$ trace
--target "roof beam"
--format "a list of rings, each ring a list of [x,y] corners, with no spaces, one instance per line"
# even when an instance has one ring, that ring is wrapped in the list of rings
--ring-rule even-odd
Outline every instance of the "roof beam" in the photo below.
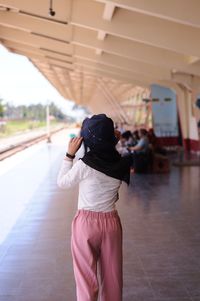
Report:
[[[45,20],[37,19],[31,16],[22,15],[19,13],[10,11],[6,12],[4,12],[0,11],[0,23],[1,25],[25,31],[39,33],[62,40],[69,41],[71,40],[72,32],[72,27],[69,25],[57,24],[52,24],[52,23]]]
[[[199,37],[200,33],[200,29],[185,25],[184,25],[150,16],[126,10],[117,10],[113,19],[112,22],[107,22],[101,18],[102,4],[89,0],[73,0],[73,7],[71,24],[95,30],[102,30],[113,35],[140,42],[157,47],[170,50],[184,54],[189,55],[199,56],[200,48],[200,41]],[[181,34],[181,40],[176,38]],[[83,13],[87,10],[87,14]]]
[[[153,62],[157,64],[161,63],[166,66],[168,63],[168,67],[170,67],[169,63],[169,59],[173,58],[172,59],[173,62],[177,62],[173,66],[173,68],[180,68],[181,62],[186,64],[186,68],[179,69],[182,71],[187,71],[199,75],[199,70],[193,64],[189,70],[187,64],[191,62],[191,56],[187,58],[183,56],[181,57],[176,54],[172,53],[168,51],[159,51],[158,48],[156,52],[156,48],[147,46],[145,49],[144,45],[138,45],[138,43],[135,44],[132,42],[124,40],[123,43],[117,43],[117,38],[108,36],[108,40],[104,41],[105,46],[110,44],[110,49],[102,48],[97,48],[96,53],[101,55],[103,51],[112,51],[114,48],[114,52],[121,55],[125,53],[128,49],[129,53],[133,55],[133,52],[131,52],[130,44],[132,44],[132,48],[134,48],[134,52],[137,58],[137,53],[140,55],[141,59],[145,57],[147,61],[149,57],[153,53],[154,58]],[[3,27],[1,32],[5,31],[5,35],[0,35],[4,38],[11,39],[16,39],[16,37],[22,36],[22,40],[26,34],[29,35],[31,34],[26,32],[10,28]],[[84,30],[75,30],[75,39],[74,43],[80,44],[85,43],[85,45],[88,45],[88,40],[83,39],[86,37],[81,35],[81,32],[84,33]],[[30,38],[25,38],[27,44],[30,40],[30,44],[34,42],[38,43],[34,46],[38,47],[39,41],[32,39],[31,35]],[[88,47],[96,47],[101,45],[97,43],[94,43],[94,39],[89,40],[94,44]],[[52,42],[58,42],[56,41],[50,41],[44,37],[40,37],[43,41],[43,43],[47,41],[51,43]],[[116,49],[118,44],[118,48],[123,47],[125,51],[120,50]],[[146,56],[143,51],[146,50]],[[163,55],[164,55],[166,59],[163,59]],[[89,30],[89,35],[91,32]],[[82,42],[82,40],[85,41],[86,42]],[[13,35],[13,38],[10,36]],[[197,60],[197,57],[194,58]],[[115,42],[116,39],[116,44]],[[42,45],[42,40],[41,43]],[[43,48],[45,47],[40,47]],[[171,64],[172,66],[172,61]]]
[[[101,57],[97,56],[94,52],[89,49],[83,47],[77,46],[74,51],[74,57],[77,58],[85,59],[100,64],[114,67],[131,72],[138,75],[143,74],[145,77],[150,79],[155,78],[171,78],[171,72],[169,69],[160,67],[145,63],[127,59],[127,58],[118,57],[118,56],[105,53],[102,54]],[[120,69],[119,72],[121,72]]]
[[[110,114],[113,114],[113,111],[115,115],[119,117],[118,118],[122,121],[124,121],[124,119],[125,119],[123,115],[117,108],[116,103],[114,103],[111,95],[109,95],[104,87],[103,88],[99,82],[98,85],[98,89],[99,95],[103,94],[103,98],[107,101],[107,105],[109,105],[111,109],[110,112]]]
[[[114,4],[110,2],[106,2],[105,5],[103,15],[103,19],[109,21],[111,21],[115,10],[115,4]]]
[[[41,55],[26,51],[20,50],[14,50],[12,49],[13,52],[18,54],[23,55],[31,59],[31,60],[36,59],[40,60],[40,61],[48,63],[53,66],[58,66],[63,67],[70,70],[71,69],[73,69],[73,64],[70,63],[66,61],[67,62],[60,62],[60,61],[53,58],[47,57]]]
[[[126,58],[124,57],[120,57],[116,55],[104,52],[103,52],[101,56],[97,56],[91,49],[85,47],[77,46],[74,50],[74,58],[80,58],[84,59],[108,66],[111,66],[128,71],[132,71],[131,72],[137,75],[139,79],[142,74],[147,78],[152,81],[153,80],[166,78],[164,79],[171,79],[171,74],[175,68],[168,66],[160,66],[149,63]],[[178,66],[177,68],[180,72],[184,72],[195,75],[200,76],[200,70],[197,58],[193,64],[183,64]]]
[[[93,67],[89,66],[86,64],[80,64],[78,65],[77,63],[77,68],[79,65],[83,67],[83,70],[85,74],[88,74],[94,76],[92,77],[100,78],[104,77],[105,78],[108,80],[114,79],[118,81],[120,85],[120,83],[128,83],[136,86],[140,86],[149,87],[150,83],[148,83],[145,81],[141,81],[137,79],[133,79],[126,77],[128,76],[123,76],[115,73],[111,73],[106,70],[94,69]]]
[[[65,69],[64,74],[64,75],[67,79],[69,83],[69,87],[73,100],[76,101],[77,100],[77,96],[73,85],[73,81],[71,79],[69,72],[68,73]]]
[[[42,48],[51,49],[58,52],[62,50],[64,53],[71,54],[73,53],[73,49],[72,45],[63,43],[58,41],[50,40],[48,38],[36,36],[37,35],[32,35],[31,33],[23,31],[16,29],[5,27],[0,27],[0,39],[11,41],[12,41],[23,44],[33,46],[31,47]]]
[[[103,65],[107,66],[116,67],[122,69],[126,72],[126,66],[131,69],[131,78],[137,80],[146,81],[153,82],[156,78],[162,80],[162,74],[164,75],[163,79],[169,79],[170,75],[169,71],[163,69],[163,71],[167,73],[163,73],[161,68],[156,68],[151,65],[149,70],[147,65],[143,64],[132,61],[130,62],[127,60],[120,61],[117,57],[111,56],[105,53],[101,58],[97,60],[94,56],[90,57],[85,54],[78,55],[78,57],[85,60],[84,65],[88,59],[90,65],[90,61],[93,62],[98,63],[98,68],[100,67],[102,70]],[[50,62],[55,65],[64,67],[72,69],[73,67],[69,65],[69,59],[61,59],[45,55],[38,51],[38,53],[32,53],[21,50],[17,52],[32,58],[35,57],[42,59],[44,56]],[[189,67],[180,69],[180,70],[189,72],[193,71],[194,74],[199,75],[200,73],[198,66],[194,66]],[[27,38],[28,33],[23,32],[19,31],[23,35],[25,34]],[[14,30],[6,28],[9,32]],[[146,73],[150,74],[150,77],[146,76]],[[110,72],[110,68],[108,68],[108,72]],[[118,73],[121,72],[121,70],[118,70]],[[144,76],[140,77],[142,73]],[[126,74],[123,75],[127,76]],[[16,32],[16,30],[13,31]],[[76,56],[76,51],[75,54]]]
[[[111,21],[112,17],[114,13],[115,7],[116,6],[111,3],[106,3],[104,8],[103,17],[104,20]],[[106,36],[106,33],[107,32],[99,30],[97,35],[97,39],[102,41],[104,40]],[[103,52],[102,49],[97,48],[95,51],[97,55],[102,55]]]
[[[138,0],[96,0],[96,1],[111,5],[112,4],[118,7],[137,12],[151,16],[157,17],[183,24],[198,27],[200,27],[200,20],[199,16],[200,6],[200,2],[195,0],[172,0],[168,1],[152,0],[151,1],[147,0],[142,0],[144,1]]]
[[[102,53],[103,53],[101,49],[96,49],[95,53],[97,54],[95,55],[102,55]]]
[[[64,89],[62,84],[60,82],[57,76],[56,75],[55,71],[53,77],[53,78],[52,80],[52,76],[50,76],[42,71],[42,70],[39,66],[37,58],[36,60],[34,59],[35,60],[31,60],[31,61],[38,70],[47,77],[47,78],[55,88],[59,91],[62,96],[63,94],[63,97],[68,98],[69,96],[69,95],[66,91],[66,89]]]
[[[99,89],[96,89],[94,96],[90,103],[90,106],[94,114],[102,113],[102,107],[104,108],[103,110],[108,116],[112,116],[114,110],[113,109],[108,100]]]
[[[104,40],[106,36],[106,32],[104,31],[98,31],[97,39],[103,41]]]
[[[124,80],[129,78],[129,81],[137,82],[141,84],[146,84],[149,80],[149,84],[151,82],[150,79],[145,78],[145,76],[126,71],[121,70],[115,67],[103,65],[104,64],[98,64],[98,62],[88,60],[83,57],[84,58],[76,58],[76,60],[73,65],[71,62],[65,61],[56,60],[55,58],[51,57],[44,56],[43,54],[21,49],[11,49],[15,52],[19,54],[24,55],[32,59],[37,59],[44,62],[48,63],[54,66],[60,67],[66,69],[72,69],[70,70],[76,69],[77,66],[84,66],[89,68],[96,69],[102,71],[107,75],[113,76],[119,74],[119,77],[122,78],[124,77]]]
[[[113,105],[117,111],[117,113],[118,111],[124,120],[125,121],[129,120],[128,119],[128,117],[123,109],[120,104],[116,101],[116,97],[113,96],[112,93],[102,79],[98,79],[100,80],[98,81],[101,88],[105,93],[108,97],[110,101]]]
[[[15,51],[23,51],[25,54],[27,51],[27,56],[32,53],[33,54],[40,55],[44,57],[49,58],[57,59],[61,61],[64,61],[72,63],[73,61],[73,60],[72,56],[68,55],[51,52],[43,50],[40,47],[39,49],[31,46],[30,45],[26,45],[12,41],[4,41],[4,46]]]
[[[137,42],[121,38],[109,35],[107,37],[103,42],[96,39],[96,33],[95,31],[79,27],[74,27],[74,35],[73,39],[72,44],[79,45],[94,49],[98,48],[103,50],[105,52],[127,58],[143,62],[147,62],[155,65],[156,66],[162,66],[169,67],[178,68],[183,65],[188,63],[186,56],[173,52]]]
[[[75,62],[74,63],[75,66],[83,66],[98,70],[103,71],[109,74],[118,75],[120,76],[134,81],[134,80],[143,82],[144,80],[144,83],[151,83],[153,82],[153,78],[151,78],[142,74],[138,74],[127,70],[123,70],[116,67],[110,66],[106,66],[102,64],[98,64],[97,62],[90,61],[84,58],[77,58]]]
[[[32,13],[32,14],[47,18],[51,20],[55,20],[60,21],[66,22],[68,21],[70,17],[71,7],[71,0],[59,1],[54,1],[54,10],[56,11],[56,15],[53,19],[49,16],[48,12],[49,8],[49,3],[46,1],[36,1],[16,0],[1,0],[0,3],[3,6],[20,11]]]

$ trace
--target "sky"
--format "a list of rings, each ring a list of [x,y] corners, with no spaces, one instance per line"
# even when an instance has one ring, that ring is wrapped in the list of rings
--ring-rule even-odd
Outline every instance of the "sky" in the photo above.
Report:
[[[2,98],[6,101],[14,105],[28,104],[35,104],[39,103],[46,104],[48,101],[53,102],[64,112],[69,115],[74,116],[80,115],[83,113],[76,111],[72,110],[74,103],[71,101],[64,99],[57,91],[38,70],[26,57],[9,52],[6,48],[0,45],[0,98]]]

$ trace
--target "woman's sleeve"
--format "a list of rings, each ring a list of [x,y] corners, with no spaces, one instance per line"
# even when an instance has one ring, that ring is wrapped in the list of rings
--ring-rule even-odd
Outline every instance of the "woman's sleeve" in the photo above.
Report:
[[[62,189],[68,189],[75,186],[77,184],[84,178],[84,162],[83,164],[82,160],[78,160],[73,166],[73,161],[71,161],[63,160],[62,164],[57,177],[57,185]]]

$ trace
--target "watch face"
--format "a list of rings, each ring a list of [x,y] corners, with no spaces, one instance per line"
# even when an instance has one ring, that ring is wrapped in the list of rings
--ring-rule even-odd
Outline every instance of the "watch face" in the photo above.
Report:
[[[77,136],[73,133],[71,133],[69,134],[70,138],[75,138]]]

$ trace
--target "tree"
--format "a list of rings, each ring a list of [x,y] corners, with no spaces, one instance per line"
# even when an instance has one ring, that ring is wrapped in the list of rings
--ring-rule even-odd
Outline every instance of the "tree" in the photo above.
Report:
[[[10,119],[30,120],[45,121],[46,119],[46,105],[44,105],[39,103],[37,104],[23,105],[13,106],[15,105],[9,103],[3,104],[1,98],[0,99],[0,117],[4,116]],[[50,111],[50,115],[54,116],[56,118],[55,119],[64,121],[73,120],[73,117],[72,119],[61,111],[53,102],[49,104]]]
[[[0,98],[0,117],[4,117],[4,108],[3,99]]]

